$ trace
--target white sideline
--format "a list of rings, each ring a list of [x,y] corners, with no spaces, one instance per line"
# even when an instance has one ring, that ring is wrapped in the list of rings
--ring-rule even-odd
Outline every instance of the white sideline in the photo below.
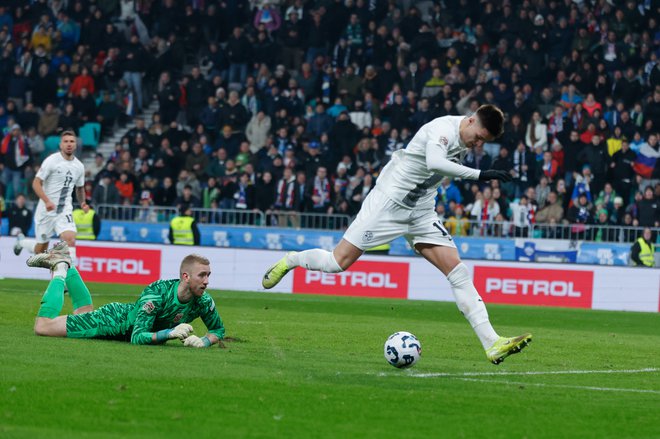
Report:
[[[602,374],[634,374],[660,372],[660,368],[645,368],[641,369],[609,370],[570,370],[548,371],[498,372],[475,372],[453,373],[411,373],[403,376],[414,378],[427,378],[442,377],[464,381],[474,382],[495,383],[511,385],[543,387],[566,388],[584,390],[639,393],[652,394],[660,394],[660,390],[621,388],[556,384],[522,382],[497,379],[473,378],[477,377],[518,376],[551,375],[579,375]],[[379,373],[378,376],[401,376],[400,374],[384,373]]]
[[[528,386],[543,387],[564,388],[583,390],[606,391],[617,392],[645,393],[650,394],[660,394],[659,390],[636,389],[624,388],[614,388],[590,386],[568,385],[556,384],[536,383],[520,382],[504,380],[488,379],[469,378],[449,377],[463,381],[490,383],[496,383],[510,385]]]
[[[475,372],[453,373],[419,373],[421,374],[412,373],[408,376],[416,378],[422,378],[445,377],[454,378],[480,376],[518,376],[541,375],[565,375],[575,374],[579,375],[594,374],[630,374],[656,372],[660,371],[660,368],[644,368],[642,369],[612,370],[570,370],[548,371],[534,371],[512,372],[505,371],[501,372]]]

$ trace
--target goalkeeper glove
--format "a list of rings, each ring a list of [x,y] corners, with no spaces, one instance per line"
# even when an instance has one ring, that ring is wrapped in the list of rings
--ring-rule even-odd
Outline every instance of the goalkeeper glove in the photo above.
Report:
[[[478,180],[481,181],[487,181],[495,179],[507,182],[512,180],[511,174],[505,171],[501,170],[495,170],[492,169],[488,170],[481,170]]]
[[[193,347],[200,348],[209,347],[211,344],[210,340],[205,336],[201,338],[194,335],[192,335],[188,337],[183,341],[185,347]]]
[[[175,328],[171,329],[168,335],[168,339],[172,339],[177,338],[183,340],[190,336],[193,332],[193,327],[187,323],[183,323],[176,326]]]

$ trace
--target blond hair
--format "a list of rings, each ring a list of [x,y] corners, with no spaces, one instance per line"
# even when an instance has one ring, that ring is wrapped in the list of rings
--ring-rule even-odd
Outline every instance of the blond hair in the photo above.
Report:
[[[204,265],[210,265],[210,261],[206,257],[196,254],[190,254],[185,257],[182,261],[180,267],[180,277],[185,272],[189,272],[192,266],[197,263]]]

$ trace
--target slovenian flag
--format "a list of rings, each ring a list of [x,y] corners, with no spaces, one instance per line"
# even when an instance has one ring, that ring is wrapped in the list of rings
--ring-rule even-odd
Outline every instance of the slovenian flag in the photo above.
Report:
[[[650,146],[645,142],[640,149],[633,166],[634,171],[639,175],[644,178],[650,179],[652,175],[656,162],[660,156],[660,150],[657,151]]]
[[[125,105],[126,109],[125,114],[128,116],[133,116],[134,114],[134,104],[133,93],[129,92],[127,97],[125,99]]]

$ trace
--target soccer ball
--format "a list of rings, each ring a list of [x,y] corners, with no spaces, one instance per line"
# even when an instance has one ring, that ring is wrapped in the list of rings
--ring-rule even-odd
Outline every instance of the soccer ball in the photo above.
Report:
[[[421,355],[421,343],[413,334],[404,331],[400,331],[391,335],[386,341],[384,345],[384,356],[388,363],[397,368],[407,368],[413,366],[419,359]]]

